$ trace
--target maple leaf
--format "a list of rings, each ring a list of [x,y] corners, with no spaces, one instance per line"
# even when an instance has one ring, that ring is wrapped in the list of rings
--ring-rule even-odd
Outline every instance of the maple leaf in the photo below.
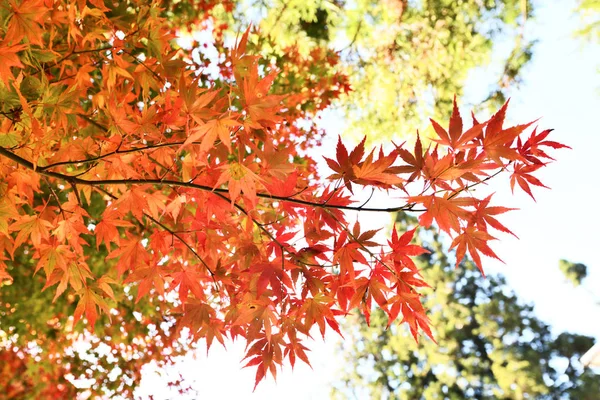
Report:
[[[282,299],[287,288],[292,288],[293,284],[289,276],[281,267],[282,266],[271,263],[261,263],[252,265],[248,272],[253,275],[258,277],[256,281],[257,295],[259,297],[267,291],[269,286],[271,287],[271,291],[278,301]]]
[[[9,0],[11,12],[5,37],[6,42],[12,42],[16,44],[20,43],[23,38],[27,38],[30,43],[42,46],[43,44],[42,40],[43,32],[42,26],[40,25],[48,9],[44,6],[44,0],[23,0],[18,6],[15,0]]]
[[[68,242],[74,249],[80,253],[83,253],[82,245],[88,243],[79,235],[89,233],[88,229],[84,224],[81,214],[75,213],[74,215],[57,223],[55,229],[51,232],[55,235],[59,242]]]
[[[101,290],[110,298],[114,301],[116,301],[114,294],[114,292],[111,287],[110,285],[113,284],[118,284],[118,282],[114,279],[108,276],[109,275],[104,275],[96,281],[96,284],[100,290]]]
[[[187,113],[196,123],[203,124],[208,119],[218,114],[210,107],[206,107],[218,96],[220,92],[219,90],[211,90],[199,88],[196,78],[191,82],[182,76],[179,86],[179,91],[180,95],[183,100],[183,111]]]
[[[108,250],[110,250],[110,242],[115,243],[118,247],[120,244],[120,237],[118,227],[130,227],[134,226],[128,221],[122,219],[122,216],[116,208],[112,210],[108,210],[104,213],[103,218],[94,228],[94,232],[96,236],[96,245],[98,250],[101,243],[104,242]]]
[[[481,123],[476,123],[469,129],[463,133],[463,123],[457,106],[456,97],[455,95],[453,103],[453,109],[449,124],[448,132],[438,123],[432,119],[430,119],[432,126],[439,137],[439,139],[433,139],[437,142],[453,149],[454,150],[464,150],[475,146],[469,142],[471,142],[482,134],[483,128],[486,126],[487,122]]]
[[[227,181],[228,183],[228,189],[230,196],[232,205],[242,192],[246,198],[254,205],[257,201],[256,190],[256,183],[262,180],[258,176],[242,163],[237,162],[233,162],[227,165],[220,167],[223,171],[214,187],[217,188]]]
[[[512,234],[513,236],[517,237],[515,234],[499,222],[494,216],[508,211],[515,210],[514,208],[509,208],[496,206],[488,207],[491,199],[492,195],[489,196],[478,202],[475,208],[475,212],[472,214],[470,222],[472,225],[476,226],[478,230],[487,231],[487,224],[498,230],[503,232]]]
[[[380,229],[373,230],[369,230],[361,233],[360,224],[358,220],[357,220],[352,230],[352,233],[355,241],[363,246],[368,247],[378,246],[378,243],[371,240],[377,233]]]
[[[415,142],[414,151],[412,154],[401,146],[395,146],[398,154],[404,161],[408,165],[404,165],[397,167],[398,173],[411,173],[411,176],[407,180],[407,182],[411,182],[418,178],[424,166],[424,159],[422,145],[418,131],[417,132],[417,137]]]
[[[361,160],[364,154],[365,137],[353,150],[350,155],[339,137],[336,152],[336,157],[337,161],[324,157],[330,168],[337,173],[328,176],[328,180],[343,179],[346,186],[353,194],[351,182],[363,185],[372,185],[386,188],[403,183],[405,181],[397,176],[397,167],[391,167],[398,155],[395,151],[386,156],[381,148],[378,159],[374,161],[374,149],[363,162]]]
[[[284,353],[284,357],[287,356],[293,369],[295,364],[296,357],[300,358],[302,361],[312,368],[310,362],[306,353],[310,349],[303,345],[294,337],[290,342],[285,345]]]
[[[334,263],[339,263],[340,267],[340,279],[353,285],[355,284],[356,271],[354,267],[354,261],[366,265],[368,263],[364,255],[358,250],[361,249],[360,243],[352,242],[345,243],[347,238],[346,232],[343,232],[337,239],[335,245],[333,260]]]
[[[425,253],[429,253],[429,251],[420,246],[416,245],[410,243],[413,238],[417,228],[410,230],[399,236],[395,227],[392,232],[391,241],[387,241],[392,251],[392,255],[394,260],[401,263],[404,266],[416,272],[417,268],[412,260],[409,256],[417,256]],[[401,272],[402,268],[401,268],[397,272]]]
[[[40,247],[42,240],[50,237],[50,230],[53,226],[51,222],[42,218],[38,215],[26,215],[21,217],[8,227],[10,231],[18,231],[17,237],[15,238],[14,247],[17,248],[29,238],[35,247]]]
[[[246,50],[249,34],[253,25],[249,25],[236,45],[232,50],[232,59],[234,64],[237,65],[239,64],[246,52]]]
[[[536,164],[543,164],[545,163],[539,159],[544,158],[551,160],[555,160],[539,148],[544,146],[556,149],[565,148],[572,149],[568,146],[554,141],[545,140],[552,131],[552,129],[543,130],[538,135],[536,127],[528,139],[524,142],[522,142],[520,137],[518,138],[517,147],[519,154],[529,161]]]
[[[263,185],[268,192],[272,195],[285,197],[290,196],[297,192],[296,188],[298,181],[298,175],[297,171],[293,171],[295,172],[290,173],[285,180],[281,180],[276,178],[272,178],[269,182],[263,182]]]
[[[451,197],[451,193],[447,193],[442,197],[433,195],[427,196],[413,196],[408,198],[409,202],[422,204],[428,210],[419,216],[419,224],[424,227],[430,227],[434,219],[440,229],[449,234],[453,230],[457,232],[461,231],[460,224],[460,220],[465,220],[469,218],[470,212],[462,208],[474,205],[474,200],[470,198],[457,196]]]
[[[40,256],[36,267],[34,273],[37,273],[43,267],[46,276],[50,276],[56,267],[65,271],[67,270],[68,261],[74,257],[68,246],[64,245],[57,245],[54,243],[50,245],[44,244],[40,246],[39,255]]]
[[[10,83],[9,84],[10,80],[14,79],[14,76],[11,70],[11,67],[24,68],[17,53],[22,50],[26,48],[26,45],[22,45],[16,44],[8,46],[8,42],[5,37],[5,41],[0,42],[0,76],[6,87],[9,87]]]
[[[135,187],[130,190],[126,191],[115,203],[115,208],[118,208],[119,212],[125,214],[129,212],[139,221],[141,221],[144,214],[144,209],[147,208],[146,193],[141,187]]]
[[[324,157],[327,163],[332,170],[336,172],[336,174],[331,175],[327,178],[332,180],[339,179],[343,179],[346,186],[351,193],[353,193],[351,182],[356,179],[354,172],[353,166],[358,165],[362,158],[365,150],[364,148],[366,137],[354,148],[350,154],[348,154],[348,150],[342,142],[340,137],[338,135],[338,141],[336,149],[336,161],[326,157]]]
[[[249,329],[258,332],[263,331],[268,342],[271,342],[272,329],[274,325],[276,326],[279,318],[275,309],[275,308],[268,299],[262,297],[256,300],[249,301],[241,305],[238,316],[233,323],[235,325],[245,325],[250,324]]]
[[[488,122],[483,139],[483,149],[486,155],[494,161],[500,166],[504,165],[501,159],[502,158],[512,161],[521,160],[522,156],[516,150],[510,146],[523,131],[535,122],[535,121],[505,129],[502,128],[509,102],[508,100],[498,112],[493,115]]]
[[[225,329],[222,322],[216,318],[216,312],[210,305],[205,302],[195,298],[189,298],[187,302],[183,304],[182,311],[183,316],[178,322],[177,328],[178,332],[184,327],[188,328],[194,336],[205,338],[207,346],[207,354],[215,337],[225,347],[224,336]]]
[[[108,109],[110,114],[113,121],[114,127],[116,127],[117,131],[121,131],[127,135],[131,135],[137,132],[140,128],[140,124],[136,121],[132,121],[132,111],[125,108],[121,106],[117,106],[114,102],[110,100]]]
[[[119,275],[123,275],[126,270],[134,270],[139,266],[147,266],[149,259],[148,251],[143,247],[139,238],[127,232],[127,238],[120,243],[120,247],[112,251],[107,255],[106,259],[118,259],[117,268]]]
[[[485,275],[483,269],[481,259],[479,253],[502,261],[486,243],[490,240],[495,240],[495,238],[484,231],[477,230],[475,227],[471,226],[462,231],[462,233],[455,238],[451,244],[451,248],[456,248],[456,267],[458,267],[465,255],[467,250],[480,271]]]
[[[136,298],[136,304],[144,296],[148,294],[150,290],[154,288],[160,295],[164,295],[165,281],[166,274],[162,267],[155,263],[151,265],[138,268],[134,271],[125,279],[124,283],[138,282],[138,290]],[[187,291],[184,296],[187,300]]]
[[[424,161],[423,176],[433,185],[441,187],[447,190],[451,190],[451,187],[444,181],[454,180],[459,178],[467,172],[467,170],[455,165],[455,159],[454,155],[450,153],[440,159],[438,156],[437,149],[431,153],[425,155]]]
[[[234,70],[234,73],[241,89],[241,96],[244,106],[248,113],[249,119],[245,120],[245,125],[250,128],[259,129],[273,127],[283,119],[278,114],[281,107],[281,102],[284,96],[278,95],[267,95],[277,75],[277,70],[271,70],[263,79],[259,79],[258,68],[258,61],[256,57],[244,56],[238,62],[237,66]]]
[[[372,305],[372,301],[374,298],[381,308],[387,304],[386,294],[389,290],[386,285],[373,278],[373,273],[370,278],[362,277],[356,279],[355,284],[356,288],[348,304],[344,309],[352,309],[360,306],[368,326],[370,324],[370,320]],[[342,298],[340,298],[343,292],[338,290],[338,300],[341,304],[345,304],[347,302]]]
[[[418,343],[418,335],[419,329],[423,330],[428,337],[435,343],[436,342],[434,338],[433,334],[429,326],[430,325],[429,318],[425,314],[423,307],[419,303],[419,307],[416,309],[407,304],[402,304],[401,310],[403,317],[402,322],[406,322],[409,326],[410,331],[416,343]]]
[[[373,151],[368,155],[366,159],[358,164],[352,166],[356,183],[367,186],[368,185],[379,186],[387,189],[393,185],[398,185],[404,182],[404,180],[396,175],[391,167],[398,155],[394,152],[385,157],[381,148],[378,160],[373,161]]]
[[[9,227],[8,222],[11,220],[17,220],[20,216],[15,205],[14,205],[6,199],[2,199],[0,202],[0,233],[7,235],[9,234]]]
[[[204,279],[203,274],[199,273],[195,265],[189,265],[187,266],[182,266],[179,270],[171,275],[173,279],[171,286],[173,288],[178,288],[179,297],[182,303],[186,303],[190,291],[199,300],[205,300],[205,294],[200,282]]]
[[[239,126],[241,124],[234,119],[226,118],[222,119],[214,119],[210,120],[204,124],[194,128],[190,132],[190,134],[179,150],[180,150],[201,138],[202,140],[200,147],[201,152],[206,152],[214,146],[217,136],[231,153],[231,130],[230,128]]]
[[[267,371],[270,371],[273,376],[276,377],[276,364],[280,364],[282,360],[282,355],[280,347],[267,338],[268,339],[260,339],[255,341],[249,348],[244,359],[250,359],[244,367],[257,366],[256,373],[254,391],[258,384],[265,376]]]
[[[323,260],[328,261],[327,257],[324,253],[330,249],[326,246],[322,245],[318,244],[318,245],[309,246],[301,249],[292,255],[291,259],[296,263],[304,265],[314,266],[318,265],[317,257]]]
[[[540,168],[545,164],[537,164],[527,165],[520,163],[514,164],[513,172],[510,178],[510,182],[511,190],[514,192],[515,181],[535,202],[535,198],[532,193],[529,184],[542,187],[548,188],[539,179],[531,174]]]
[[[73,316],[74,320],[73,324],[76,324],[85,313],[86,320],[87,319],[91,330],[94,330],[94,326],[98,316],[98,312],[97,307],[101,309],[106,315],[110,315],[110,310],[105,300],[91,289],[89,288],[83,288],[79,293],[80,299],[77,305]]]
[[[333,304],[333,299],[320,293],[319,295],[305,300],[300,310],[304,316],[304,324],[307,330],[316,323],[319,326],[320,332],[324,338],[326,327],[328,325],[334,329],[334,331],[341,335],[338,323],[335,320],[334,312],[331,308],[331,304]]]
[[[163,194],[159,192],[151,192],[145,194],[145,200],[148,206],[149,214],[155,219],[159,219],[161,214],[166,208],[165,203],[168,198]],[[171,213],[176,221],[177,218],[174,212]]]

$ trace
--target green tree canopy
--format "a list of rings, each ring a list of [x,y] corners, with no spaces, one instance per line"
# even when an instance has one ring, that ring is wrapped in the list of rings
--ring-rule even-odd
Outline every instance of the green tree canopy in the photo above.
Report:
[[[476,68],[489,65],[494,47],[500,43],[513,46],[498,75],[489,77],[488,97],[481,101],[488,106],[496,107],[504,102],[506,89],[519,82],[519,74],[526,63],[531,59],[534,43],[525,36],[525,24],[534,15],[532,2],[525,0],[478,1],[420,0],[415,1],[399,0],[263,0],[236,3],[233,14],[214,12],[232,27],[243,29],[250,20],[254,20],[269,41],[268,45],[261,41],[259,49],[264,56],[280,60],[286,58],[291,50],[309,55],[317,49],[333,50],[341,57],[337,69],[348,76],[351,89],[333,104],[345,112],[346,133],[360,137],[369,131],[373,137],[388,138],[397,135],[407,136],[426,126],[423,122],[428,117],[438,118],[450,113],[454,95],[462,95],[468,74]]]

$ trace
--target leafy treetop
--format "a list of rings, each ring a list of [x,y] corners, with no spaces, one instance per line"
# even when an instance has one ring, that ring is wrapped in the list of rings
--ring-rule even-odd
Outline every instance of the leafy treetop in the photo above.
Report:
[[[168,16],[176,5],[166,1],[131,0],[122,2],[43,0],[12,0],[0,9],[0,194],[0,273],[2,292],[42,277],[44,290],[52,290],[52,301],[62,305],[53,334],[62,338],[83,329],[110,337],[115,354],[126,350],[114,344],[118,335],[128,336],[121,324],[137,325],[126,316],[137,310],[141,327],[154,321],[154,330],[171,330],[170,339],[147,342],[150,358],[160,358],[160,348],[178,348],[172,337],[186,331],[186,339],[224,342],[225,337],[247,340],[247,365],[256,367],[256,384],[288,359],[292,366],[297,358],[309,362],[302,340],[316,327],[323,335],[328,326],[339,332],[337,317],[359,306],[367,317],[374,302],[388,314],[390,323],[401,316],[416,340],[420,329],[433,339],[426,311],[421,302],[418,289],[427,285],[411,258],[427,251],[410,242],[415,231],[393,232],[386,244],[374,241],[375,231],[364,231],[358,222],[350,223],[344,211],[383,212],[411,211],[420,213],[419,225],[436,226],[451,237],[457,253],[457,266],[467,252],[482,270],[481,254],[498,258],[487,243],[494,239],[492,229],[509,232],[496,218],[509,208],[491,205],[492,197],[478,198],[469,190],[502,172],[510,174],[512,187],[520,188],[533,197],[531,186],[544,186],[534,174],[551,159],[545,149],[566,147],[548,139],[549,130],[524,133],[532,124],[503,127],[508,103],[488,120],[480,122],[473,116],[473,126],[465,129],[455,101],[447,128],[433,121],[437,144],[424,148],[419,137],[413,149],[396,143],[387,150],[366,150],[364,140],[351,150],[339,139],[335,154],[326,160],[333,172],[326,181],[319,177],[309,150],[319,143],[320,133],[311,120],[329,101],[316,101],[323,91],[344,86],[343,76],[313,82],[315,91],[275,82],[290,71],[277,69],[247,51],[250,28],[238,38],[235,47],[220,55],[217,72],[206,73],[194,52],[177,46],[178,26]],[[396,204],[384,210],[355,202],[354,192],[364,188],[388,192]],[[7,332],[6,340],[20,343],[36,336],[32,320],[18,334]],[[18,311],[10,303],[2,318]],[[335,65],[336,57],[324,55],[327,65]],[[130,337],[124,346],[143,346]],[[193,2],[200,12],[207,2]],[[47,336],[37,343],[54,343]]]
[[[341,58],[337,68],[345,73],[353,90],[335,99],[334,104],[345,111],[343,132],[359,139],[369,131],[369,142],[394,139],[398,134],[406,136],[426,127],[423,116],[432,116],[439,120],[452,111],[453,95],[461,96],[469,72],[490,63],[495,43],[513,44],[513,48],[499,66],[487,69],[485,86],[490,90],[482,93],[482,103],[477,107],[497,108],[505,102],[506,91],[519,84],[521,71],[531,58],[535,46],[526,28],[535,15],[535,3],[528,0],[505,0],[493,1],[463,0],[459,3],[446,0],[358,0],[354,1],[334,0],[264,0],[252,2],[238,2],[231,12],[217,12],[219,20],[227,21],[231,27],[245,27],[249,15],[260,15],[257,24],[262,32],[253,50],[266,57],[283,60],[295,52],[308,55],[316,48],[335,49]]]

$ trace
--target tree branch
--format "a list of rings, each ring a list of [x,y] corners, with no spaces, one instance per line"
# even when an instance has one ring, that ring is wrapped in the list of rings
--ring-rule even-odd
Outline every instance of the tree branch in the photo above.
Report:
[[[218,289],[219,289],[217,282],[215,278],[215,274],[206,262],[179,234],[170,228],[147,213],[143,212],[144,216],[145,216],[157,225],[179,240],[185,247],[189,249],[208,271]],[[118,200],[118,197],[107,191],[101,188],[96,188],[115,200]]]
[[[116,179],[88,180],[73,176],[46,170],[48,167],[40,168],[34,165],[29,161],[13,153],[6,148],[0,147],[0,154],[16,162],[21,165],[42,175],[66,181],[72,184],[89,186],[110,185],[117,185],[121,184],[130,185],[138,185],[151,184],[165,186],[186,187],[210,192],[225,193],[229,193],[229,190],[225,188],[215,188],[190,182],[185,182],[172,180],[150,179]],[[398,207],[380,208],[373,208],[354,206],[334,205],[289,197],[273,195],[266,193],[256,193],[257,197],[265,199],[281,201],[293,203],[305,206],[326,209],[335,209],[351,211],[376,212],[382,212],[389,213],[401,211],[410,211],[421,212],[427,210],[414,209],[414,204],[406,204]]]

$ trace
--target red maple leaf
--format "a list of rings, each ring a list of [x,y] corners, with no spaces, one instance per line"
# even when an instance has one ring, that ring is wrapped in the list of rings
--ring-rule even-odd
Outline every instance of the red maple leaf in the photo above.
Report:
[[[458,267],[465,255],[467,250],[480,271],[484,274],[481,259],[479,253],[502,261],[487,244],[488,241],[496,239],[487,233],[488,232],[478,230],[472,226],[467,228],[452,241],[451,248],[456,248],[456,267]]]

